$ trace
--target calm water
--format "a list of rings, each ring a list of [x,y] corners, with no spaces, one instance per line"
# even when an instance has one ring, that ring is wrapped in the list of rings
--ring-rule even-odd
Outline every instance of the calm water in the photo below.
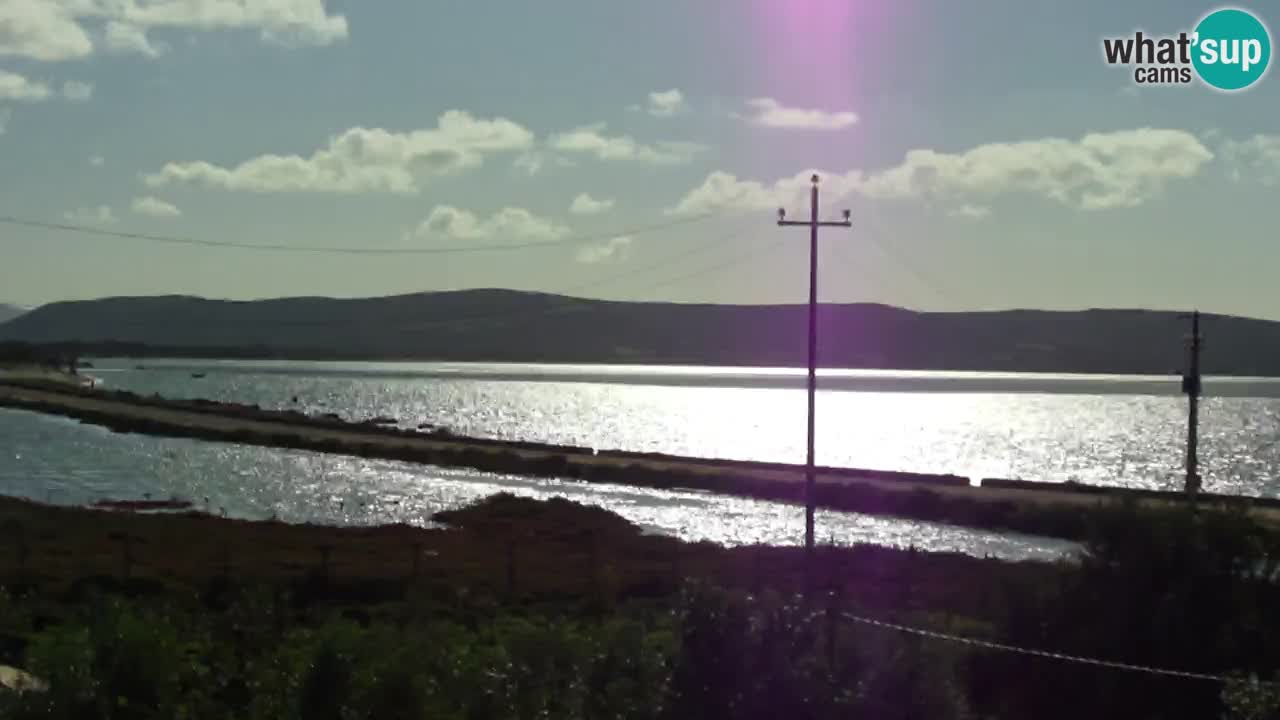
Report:
[[[200,397],[339,414],[353,420],[388,414],[410,428],[427,421],[473,435],[691,455],[803,462],[805,403],[803,371],[627,367],[182,361],[99,361],[91,372],[110,387],[174,397]],[[702,494],[561,482],[273,449],[117,434],[63,419],[0,410],[0,492],[79,503],[103,497],[181,496],[240,517],[364,524],[394,519],[425,525],[431,513],[503,490],[534,497],[563,496],[609,508],[652,531],[727,544],[798,542],[802,533],[802,511],[796,507]],[[820,378],[818,458],[824,464],[874,468],[1167,488],[1180,487],[1186,405],[1175,378],[929,373],[833,372]],[[1280,495],[1280,383],[1268,380],[1206,380],[1201,453],[1207,488],[1218,492]],[[820,514],[821,538],[1025,558],[1057,556],[1070,545],[1038,538],[1006,537],[933,525],[839,513]]]
[[[804,462],[805,402],[803,371],[713,368],[246,362],[149,362],[147,370],[134,370],[135,362],[101,362],[93,372],[109,386],[178,397],[201,397],[340,414],[352,420],[388,414],[409,427],[429,421],[465,434],[620,449],[746,459]],[[1067,481],[1174,489],[1181,486],[1187,407],[1176,378],[1092,377],[1062,375],[854,372],[823,373],[818,403],[817,457],[821,464],[1058,482]],[[1201,412],[1201,462],[1207,490],[1273,496],[1280,494],[1280,380],[1209,380]]]
[[[84,504],[103,497],[137,498],[149,493],[158,498],[177,495],[234,517],[263,519],[275,515],[286,521],[360,525],[396,521],[429,527],[431,513],[503,491],[534,498],[563,497],[608,508],[650,531],[729,545],[757,543],[798,544],[803,535],[803,511],[799,507],[692,492],[675,492],[496,475],[471,471],[277,449],[115,433],[64,418],[0,409],[0,493],[56,502]],[[833,512],[818,513],[819,536],[842,544],[867,543],[1023,559],[1052,559],[1070,550],[1072,544],[1039,538],[1003,536],[945,526]]]

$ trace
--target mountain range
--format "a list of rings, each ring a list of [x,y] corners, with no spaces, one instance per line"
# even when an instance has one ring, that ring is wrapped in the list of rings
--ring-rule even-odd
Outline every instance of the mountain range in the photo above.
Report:
[[[468,290],[356,299],[304,297],[249,301],[214,300],[185,296],[123,297],[47,304],[0,325],[0,341],[71,345],[84,354],[347,359],[604,363],[654,363],[800,367],[806,364],[807,308],[803,305],[739,305],[618,302],[506,290]],[[826,304],[819,307],[819,364],[825,367],[1053,372],[1173,374],[1185,368],[1188,321],[1175,312],[1143,310],[920,312],[877,304]],[[1280,376],[1280,322],[1211,314],[1202,316],[1204,372],[1223,375]]]
[[[9,304],[0,303],[0,323],[6,322],[23,314],[28,311],[27,308]]]

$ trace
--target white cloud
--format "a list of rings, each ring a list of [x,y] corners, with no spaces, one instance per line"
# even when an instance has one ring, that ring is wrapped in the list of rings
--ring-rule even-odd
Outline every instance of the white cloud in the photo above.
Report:
[[[620,236],[611,239],[604,243],[582,247],[576,255],[576,260],[581,263],[588,264],[595,264],[605,262],[621,261],[629,257],[632,240],[631,236]]]
[[[103,166],[105,162],[105,158],[101,155],[94,155],[89,158],[89,162],[92,166],[97,167]]]
[[[62,90],[63,97],[72,102],[87,102],[92,96],[94,88],[92,84],[76,81],[65,81]]]
[[[108,21],[105,26],[103,38],[107,49],[115,52],[126,53],[135,53],[154,58],[160,56],[165,50],[164,44],[153,44],[148,37],[145,29],[137,25],[116,21]]]
[[[1133,130],[1088,134],[1078,140],[1048,138],[1039,140],[985,144],[961,153],[942,153],[926,149],[909,151],[902,164],[867,177],[861,191],[871,197],[984,196],[1018,193],[1037,195],[1070,206],[1091,210],[1138,206],[1158,195],[1169,180],[1192,178],[1214,155],[1193,134],[1178,130],[1144,128]]]
[[[531,177],[540,174],[543,170],[552,165],[559,167],[573,167],[577,164],[568,158],[563,156],[536,150],[529,150],[518,155],[513,162],[513,168]]]
[[[102,205],[95,207],[86,207],[75,209],[64,214],[64,219],[72,223],[83,225],[109,225],[118,221],[110,207]]]
[[[15,55],[43,61],[54,61],[86,57],[94,51],[93,36],[100,32],[107,49],[147,52],[146,30],[158,28],[195,31],[256,30],[263,41],[283,45],[328,45],[348,38],[348,26],[345,16],[329,14],[320,0],[0,0],[0,55]]]
[[[571,204],[569,209],[572,214],[583,215],[589,215],[602,213],[608,211],[614,207],[616,201],[613,199],[597,199],[593,198],[587,193],[582,193],[575,197]]]
[[[1040,140],[985,144],[957,154],[924,149],[909,151],[899,165],[870,174],[855,169],[844,173],[820,173],[828,202],[856,192],[871,198],[917,198],[975,199],[1017,194],[1033,195],[1086,211],[1138,206],[1159,195],[1169,181],[1193,177],[1215,156],[1193,135],[1181,130],[1143,129],[1089,134],[1078,140],[1050,138]],[[780,206],[791,207],[806,187],[808,172],[781,179],[771,185],[740,179],[718,170],[686,195],[669,212],[673,214],[695,214],[721,208],[765,209]]]
[[[748,122],[759,127],[817,130],[824,130],[828,131],[845,129],[857,123],[859,117],[852,111],[830,112],[817,109],[787,108],[772,98],[763,97],[748,100],[747,104],[751,111],[747,118]]]
[[[811,177],[816,174],[820,177],[824,196],[828,201],[849,195],[863,180],[862,172],[856,170],[844,174],[813,170],[806,170],[780,179],[769,185],[754,180],[741,180],[731,173],[716,171],[709,174],[702,184],[689,192],[673,207],[666,212],[675,215],[695,215],[723,209],[771,210],[781,207],[793,211],[808,207],[807,194],[811,187]]]
[[[685,100],[680,90],[674,88],[666,91],[657,91],[649,93],[648,98],[647,112],[654,117],[671,117],[685,110],[686,106]]]
[[[1280,182],[1280,135],[1259,134],[1242,141],[1228,140],[1223,145],[1223,155],[1230,165],[1233,179],[1237,181],[1249,179],[1270,187]]]
[[[0,56],[9,55],[44,61],[55,61],[86,57],[94,48],[87,30],[78,23],[69,0],[0,0]],[[87,8],[91,3],[76,3]]]
[[[229,168],[202,161],[167,163],[160,171],[144,176],[146,184],[153,187],[189,182],[233,191],[358,193],[379,192],[410,194],[418,192],[420,180],[477,167],[490,155],[527,149],[533,145],[533,135],[527,129],[506,119],[480,119],[460,110],[443,113],[435,128],[404,132],[356,127],[331,138],[327,146],[307,156],[261,155]]]
[[[550,147],[561,152],[589,154],[606,161],[631,161],[657,165],[689,163],[697,153],[706,149],[703,145],[685,142],[660,142],[650,145],[640,143],[630,136],[606,136],[604,123],[580,127],[568,132],[555,135],[549,140]]]
[[[991,211],[989,207],[980,205],[964,204],[947,213],[952,217],[956,217],[975,220],[979,220],[988,217]]]
[[[535,151],[530,151],[519,154],[513,162],[513,167],[531,176],[539,174],[545,165],[546,159],[544,155]]]
[[[0,69],[0,101],[38,102],[48,99],[52,92],[46,83],[32,81],[21,75]]]
[[[525,239],[556,240],[568,234],[569,229],[549,219],[540,217],[523,208],[506,207],[487,218],[481,219],[473,213],[451,206],[443,205],[435,207],[424,221],[416,229],[415,234],[420,237],[445,236],[460,239]]]
[[[136,214],[162,218],[176,217],[182,214],[180,209],[174,205],[152,196],[134,198],[130,209]]]

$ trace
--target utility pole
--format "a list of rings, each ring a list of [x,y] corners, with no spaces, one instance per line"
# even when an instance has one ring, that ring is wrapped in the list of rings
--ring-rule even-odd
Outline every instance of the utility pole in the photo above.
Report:
[[[819,221],[819,178],[816,174],[811,177],[810,217],[809,221],[789,221],[785,219],[785,209],[778,209],[778,226],[807,226],[810,230],[810,273],[808,311],[808,385],[807,443],[805,489],[806,530],[805,543],[807,555],[812,556],[815,544],[815,488],[816,482],[815,459],[816,358],[817,348],[817,249],[819,227],[851,227],[850,210],[843,210],[843,221]]]
[[[1191,314],[1192,330],[1189,340],[1189,356],[1188,369],[1183,378],[1182,389],[1189,399],[1185,489],[1188,494],[1193,496],[1201,489],[1201,478],[1198,472],[1198,458],[1197,454],[1198,436],[1198,402],[1201,391],[1200,355],[1202,340],[1200,332],[1200,313],[1196,311]]]

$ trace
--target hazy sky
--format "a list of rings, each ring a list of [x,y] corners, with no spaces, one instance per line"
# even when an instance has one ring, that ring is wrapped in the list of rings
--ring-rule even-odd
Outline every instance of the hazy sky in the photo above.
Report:
[[[809,172],[822,172],[829,215],[851,208],[855,227],[823,234],[821,297],[833,301],[878,301],[925,309],[1131,307],[1187,308],[1280,318],[1280,79],[1273,73],[1245,93],[1222,94],[1201,86],[1138,87],[1130,71],[1103,63],[1102,37],[1189,30],[1213,5],[1196,2],[860,0],[433,1],[241,0],[0,0],[0,215],[138,233],[250,244],[410,249],[553,242],[547,247],[473,254],[333,255],[195,247],[0,225],[0,300],[26,304],[109,295],[191,294],[236,298],[294,295],[372,295],[470,287],[516,287],[621,299],[745,302],[804,301],[807,233],[773,224],[780,201],[798,219]],[[1264,20],[1280,11],[1255,2]]]

